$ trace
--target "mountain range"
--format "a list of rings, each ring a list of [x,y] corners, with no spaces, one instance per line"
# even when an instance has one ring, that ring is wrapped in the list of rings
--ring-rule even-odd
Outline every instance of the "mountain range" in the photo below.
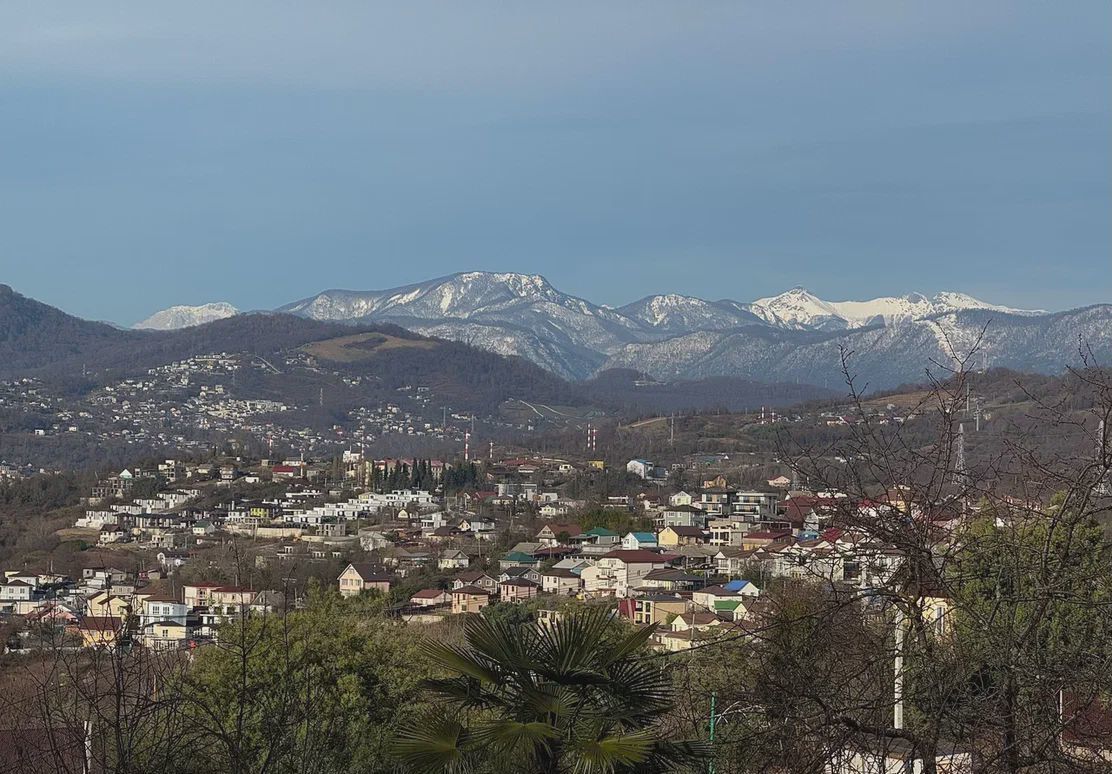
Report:
[[[425,336],[384,322],[318,320],[281,312],[249,312],[175,330],[131,330],[76,317],[0,285],[0,379],[35,378],[61,394],[81,395],[93,387],[144,375],[149,369],[200,355],[220,352],[249,354],[266,365],[269,382],[254,391],[246,374],[238,382],[239,397],[275,399],[295,406],[317,405],[318,391],[327,386],[330,400],[346,409],[395,400],[396,390],[417,385],[428,387],[436,415],[445,403],[458,410],[493,414],[508,402],[515,402],[528,413],[549,418],[565,416],[552,405],[637,415],[649,411],[742,408],[757,405],[784,406],[834,394],[811,385],[720,377],[698,380],[653,381],[636,369],[612,369],[594,379],[574,383],[521,357],[504,356],[460,342]],[[292,356],[298,364],[306,357],[321,364],[279,371],[274,365]],[[343,378],[327,377],[330,372],[341,373]],[[0,433],[4,424],[0,405]]]
[[[1099,358],[1112,354],[1112,306],[1104,304],[1061,312],[1016,309],[985,302],[963,293],[947,292],[928,297],[918,293],[860,301],[827,301],[800,287],[756,301],[708,300],[677,294],[653,295],[615,309],[561,292],[540,275],[510,273],[465,272],[383,291],[328,290],[281,307],[276,310],[319,321],[349,324],[388,323],[425,335],[460,341],[500,354],[521,356],[567,379],[582,380],[611,368],[633,368],[661,379],[727,376],[755,380],[835,385],[840,379],[841,353],[852,352],[851,369],[863,381],[878,389],[925,379],[928,370],[941,371],[976,347],[973,363],[1054,374],[1077,361],[1081,342]],[[172,314],[158,314],[143,324],[170,327],[208,319],[213,305],[195,308],[175,307]]]

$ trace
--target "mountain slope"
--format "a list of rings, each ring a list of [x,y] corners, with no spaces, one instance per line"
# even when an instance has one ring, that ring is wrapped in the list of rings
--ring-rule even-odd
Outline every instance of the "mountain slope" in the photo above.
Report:
[[[882,297],[864,301],[824,301],[800,286],[784,293],[752,302],[749,306],[754,315],[774,326],[802,330],[843,330],[879,324],[889,325],[904,321],[927,318],[935,315],[972,309],[982,309],[1013,315],[1038,315],[1046,312],[1013,309],[984,302],[965,294],[949,292],[940,293],[932,298],[916,293],[895,297]]]
[[[174,330],[199,325],[239,314],[239,310],[229,303],[225,302],[216,302],[197,306],[176,305],[158,312],[133,326],[135,329]]]
[[[585,379],[610,366],[640,367],[636,359],[643,355],[656,364],[647,370],[671,376],[721,374],[765,378],[748,364],[761,360],[757,353],[745,354],[752,345],[790,352],[800,334],[837,334],[878,327],[899,327],[899,335],[930,336],[930,331],[902,327],[907,323],[977,309],[1013,317],[1028,316],[1044,320],[1047,315],[993,305],[960,293],[940,293],[930,299],[919,294],[859,301],[828,302],[801,288],[749,303],[730,300],[711,301],[677,294],[652,295],[613,310],[561,292],[541,276],[509,273],[466,272],[383,291],[327,291],[283,307],[279,310],[320,320],[392,323],[420,333],[463,342],[500,354],[521,356],[568,379]],[[905,342],[906,357],[916,357],[930,347]],[[898,363],[891,366],[878,363],[885,371],[909,372],[912,364]],[[728,352],[716,365],[708,362],[719,351]]]
[[[636,367],[658,378],[701,378],[724,375],[768,381],[801,381],[830,387],[841,383],[841,352],[850,352],[851,369],[860,381],[876,389],[923,381],[928,371],[944,376],[945,368],[955,366],[954,354],[963,358],[974,348],[978,349],[970,367],[985,365],[1045,373],[1059,373],[1070,365],[1080,365],[1079,343],[1083,341],[1100,363],[1112,361],[1112,305],[1098,305],[1068,312],[1034,316],[973,309],[944,313],[930,318],[830,332],[761,329],[753,327],[731,331],[701,331],[658,342],[628,345],[610,355],[604,368]]]
[[[760,323],[762,319],[737,302],[724,301],[712,302],[693,297],[675,294],[649,296],[619,308],[618,312],[655,330],[674,332],[689,332],[693,330],[722,330],[752,323]]]
[[[58,309],[18,294],[9,286],[0,284],[0,376],[16,375],[25,369],[37,368],[57,360],[76,358],[104,347],[137,340],[141,334],[126,331],[105,323],[87,321],[65,313]]]
[[[319,320],[340,320],[356,322],[390,322],[424,334],[461,341],[502,354],[521,355],[568,378],[583,378],[594,372],[609,350],[624,344],[659,337],[641,323],[615,311],[558,291],[541,276],[510,273],[466,272],[384,291],[329,290],[278,309]]]

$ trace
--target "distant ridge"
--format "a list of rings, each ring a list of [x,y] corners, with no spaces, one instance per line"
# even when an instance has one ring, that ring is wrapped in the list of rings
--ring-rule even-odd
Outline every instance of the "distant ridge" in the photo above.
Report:
[[[461,342],[501,355],[521,357],[567,380],[586,380],[606,369],[634,369],[666,381],[728,376],[752,382],[838,385],[842,351],[852,352],[852,366],[860,380],[878,389],[922,381],[930,370],[944,370],[955,355],[963,355],[982,338],[977,363],[1051,374],[1078,363],[1081,341],[1103,362],[1112,361],[1112,306],[1104,304],[1056,313],[1005,307],[956,292],[943,292],[930,297],[917,293],[858,301],[827,301],[801,287],[750,302],[726,299],[711,301],[679,294],[657,294],[614,309],[560,291],[540,274],[464,272],[395,288],[375,291],[328,290],[287,305],[250,327],[254,330],[288,315],[333,326],[393,325],[427,336]],[[202,329],[195,323],[208,314],[241,321],[256,315],[237,314],[230,304],[176,307],[139,324],[149,327]],[[104,337],[111,327],[82,328],[82,337]],[[93,325],[56,311],[71,329]]]
[[[234,316],[240,312],[234,306],[226,302],[216,302],[195,306],[174,306],[156,313],[134,325],[135,329],[174,330],[199,325]]]

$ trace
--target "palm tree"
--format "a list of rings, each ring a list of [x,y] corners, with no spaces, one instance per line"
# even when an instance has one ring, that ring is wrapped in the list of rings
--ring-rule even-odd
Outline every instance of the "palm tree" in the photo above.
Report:
[[[671,680],[659,662],[637,658],[656,627],[628,632],[614,621],[612,611],[595,609],[576,613],[556,623],[515,626],[473,615],[465,623],[466,647],[437,644],[425,646],[431,659],[454,675],[428,683],[442,703],[420,724],[405,729],[395,738],[394,753],[411,769],[423,774],[491,771],[539,774],[586,774],[685,771],[705,760],[711,750],[703,743],[664,740],[657,730],[657,723],[672,706]]]

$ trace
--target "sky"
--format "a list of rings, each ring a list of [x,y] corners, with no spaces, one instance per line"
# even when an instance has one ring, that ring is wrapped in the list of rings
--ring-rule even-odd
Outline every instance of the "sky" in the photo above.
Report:
[[[130,324],[165,306],[227,300],[242,309],[272,308],[328,288],[381,289],[465,270],[540,272],[559,289],[617,306],[658,291],[751,301],[799,284],[832,301],[952,289],[1010,305],[1058,310],[1112,299],[1112,4],[1102,1],[762,2],[344,2],[52,2],[0,4],[0,282],[79,316]]]

